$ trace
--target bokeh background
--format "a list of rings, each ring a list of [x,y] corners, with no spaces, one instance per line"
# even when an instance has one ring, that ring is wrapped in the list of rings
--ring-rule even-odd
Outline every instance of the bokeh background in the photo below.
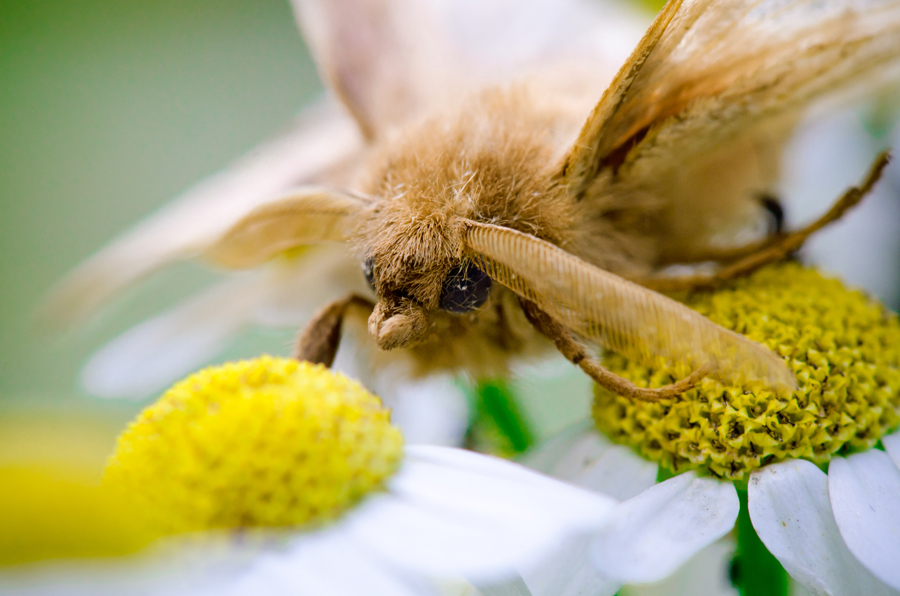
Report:
[[[207,284],[216,274],[191,264],[177,265],[136,288],[83,330],[61,337],[44,334],[32,319],[33,310],[53,284],[102,245],[204,177],[219,170],[285,125],[302,107],[323,92],[304,43],[297,32],[286,0],[0,0],[0,402],[1,412],[37,408],[52,412],[93,409],[119,422],[132,416],[143,403],[104,401],[87,395],[78,384],[78,372],[90,353],[127,328]],[[896,122],[896,96],[890,92],[805,126],[790,151],[784,188],[790,219],[800,222],[825,208],[845,185],[858,179],[878,147],[900,143]],[[900,197],[896,163],[880,191],[840,226],[817,238],[807,254],[828,268],[875,292],[895,308],[900,304]],[[587,382],[561,363],[527,384],[525,413],[542,437],[583,415],[589,395]],[[219,361],[266,352],[286,353],[293,330],[247,332]],[[557,377],[569,379],[560,390]]]

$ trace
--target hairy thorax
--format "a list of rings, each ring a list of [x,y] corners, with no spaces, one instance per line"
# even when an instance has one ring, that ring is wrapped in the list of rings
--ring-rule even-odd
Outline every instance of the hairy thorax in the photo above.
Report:
[[[519,87],[478,92],[452,111],[445,111],[395,132],[374,150],[359,189],[374,198],[370,207],[362,214],[354,240],[355,252],[366,269],[379,300],[367,327],[381,349],[407,348],[423,368],[464,368],[481,374],[505,371],[508,356],[537,351],[542,342],[524,319],[515,294],[495,283],[486,301],[467,312],[448,312],[442,305],[449,277],[473,266],[463,248],[462,236],[467,221],[491,223],[523,231],[558,245],[566,245],[572,237],[578,207],[555,185],[553,176],[562,150],[576,134],[578,118]]]

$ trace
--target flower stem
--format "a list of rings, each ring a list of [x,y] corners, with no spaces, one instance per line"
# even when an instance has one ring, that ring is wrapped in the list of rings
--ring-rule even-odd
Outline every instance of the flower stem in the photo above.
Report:
[[[732,582],[742,596],[787,596],[789,587],[788,575],[778,561],[766,548],[758,536],[752,525],[748,508],[747,491],[739,489],[740,511],[737,523],[737,547],[731,570]]]
[[[514,455],[524,452],[532,446],[534,442],[533,434],[519,407],[514,396],[505,382],[501,380],[484,380],[477,383],[474,392],[475,410],[477,418],[476,424],[480,421],[490,424],[497,432],[505,445],[500,446],[499,451]]]

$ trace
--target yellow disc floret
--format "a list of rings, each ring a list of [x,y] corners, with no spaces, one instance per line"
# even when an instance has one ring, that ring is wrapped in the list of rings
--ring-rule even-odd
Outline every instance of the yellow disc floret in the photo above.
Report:
[[[154,535],[133,518],[127,504],[118,495],[99,486],[94,479],[80,470],[49,464],[0,464],[0,567],[50,560],[111,557],[135,553],[152,541]]]
[[[795,263],[786,263],[764,269],[717,292],[699,292],[683,297],[685,303],[717,323],[750,337],[782,356],[797,378],[799,389],[788,395],[777,395],[761,385],[727,386],[708,378],[677,400],[655,403],[631,401],[596,387],[593,414],[598,429],[674,472],[703,468],[715,475],[739,481],[759,466],[789,458],[804,458],[817,463],[827,462],[833,454],[872,447],[883,435],[900,425],[900,324],[896,315],[861,293]],[[605,360],[606,367],[642,386],[662,386],[685,374],[683,370],[649,369],[611,353]]]
[[[163,532],[176,532],[261,526],[284,526],[313,523],[332,519],[365,494],[379,487],[401,462],[403,438],[399,430],[390,424],[389,410],[358,384],[319,365],[265,356],[258,359],[233,363],[200,371],[173,386],[158,402],[144,411],[120,437],[106,473],[106,483],[126,492]]]
[[[0,567],[32,564],[40,561],[115,557],[137,553],[156,537],[135,518],[127,502],[101,485],[103,466],[114,433],[105,418],[61,403],[52,413],[41,409],[20,411],[5,409],[0,413]]]

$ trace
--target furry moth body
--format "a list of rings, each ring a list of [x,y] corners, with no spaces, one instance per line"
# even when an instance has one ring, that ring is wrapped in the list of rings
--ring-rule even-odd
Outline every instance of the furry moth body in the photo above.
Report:
[[[298,354],[330,364],[344,319],[365,318],[367,330],[380,349],[407,355],[423,373],[441,369],[464,369],[476,376],[503,373],[511,359],[556,348],[598,381],[642,400],[673,397],[707,374],[735,382],[760,380],[778,388],[791,388],[796,383],[780,359],[760,345],[724,329],[649,288],[660,282],[655,273],[669,263],[720,262],[719,274],[684,279],[684,287],[711,286],[796,250],[815,225],[792,235],[778,233],[743,246],[721,242],[765,218],[763,196],[775,181],[780,150],[801,110],[824,94],[864,82],[897,63],[900,53],[900,1],[669,1],[603,93],[587,57],[536,66],[510,81],[473,84],[449,66],[441,86],[418,61],[436,55],[422,7],[414,2],[297,0],[296,8],[324,75],[355,119],[366,142],[347,158],[349,174],[337,185],[304,185],[259,204],[207,236],[158,258],[159,262],[194,255],[228,268],[256,268],[289,248],[320,242],[345,242],[368,278],[375,298],[348,295],[323,308],[299,338]],[[645,361],[661,358],[688,365],[696,372],[668,389],[649,393],[607,376],[584,342],[597,344]],[[55,301],[74,311],[99,298],[70,291],[100,270],[87,264]],[[856,203],[877,179],[887,161],[882,155],[864,181],[838,202],[840,213]],[[421,44],[422,52],[410,54],[409,44]],[[329,181],[324,174],[309,181]]]

